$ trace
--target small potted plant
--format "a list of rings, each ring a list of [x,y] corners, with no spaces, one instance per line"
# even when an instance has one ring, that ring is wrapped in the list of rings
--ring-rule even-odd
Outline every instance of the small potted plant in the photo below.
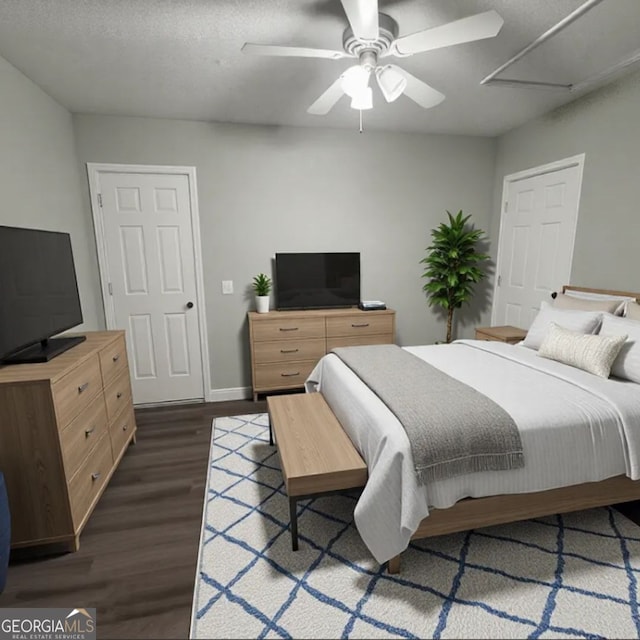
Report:
[[[269,296],[272,286],[272,281],[266,274],[261,273],[253,278],[253,287],[256,297],[256,308],[258,313],[267,313],[269,310]]]

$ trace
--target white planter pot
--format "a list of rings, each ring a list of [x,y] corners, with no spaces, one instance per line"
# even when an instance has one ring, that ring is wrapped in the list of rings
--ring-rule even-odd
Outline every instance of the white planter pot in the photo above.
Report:
[[[269,313],[269,296],[256,296],[256,309],[258,313]]]

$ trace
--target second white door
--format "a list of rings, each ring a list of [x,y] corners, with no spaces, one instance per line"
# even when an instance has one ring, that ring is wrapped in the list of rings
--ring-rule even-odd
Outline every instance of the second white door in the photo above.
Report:
[[[180,401],[203,398],[203,363],[198,312],[189,177],[184,174],[158,173],[138,173],[133,171],[98,171],[95,179],[108,273],[111,310],[116,328],[125,329],[129,356],[134,402],[138,404]]]
[[[495,292],[492,325],[513,325],[527,330],[538,311],[542,300],[551,301],[550,294],[564,284],[569,284],[577,219],[582,169],[582,163],[577,161],[557,170],[546,171],[541,167],[541,172],[530,177],[506,179],[504,199],[505,206],[502,214],[496,288]]]

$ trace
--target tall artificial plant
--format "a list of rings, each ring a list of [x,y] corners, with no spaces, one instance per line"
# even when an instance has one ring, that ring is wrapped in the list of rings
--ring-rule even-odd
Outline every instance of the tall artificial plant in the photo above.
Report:
[[[454,311],[470,301],[473,295],[473,285],[482,280],[486,274],[481,264],[490,257],[478,251],[477,242],[485,237],[485,232],[467,225],[470,215],[464,216],[461,210],[455,217],[447,210],[448,223],[444,222],[431,231],[432,243],[427,249],[427,255],[419,262],[426,265],[422,277],[429,279],[423,286],[430,306],[440,306],[447,311],[447,329],[446,342],[450,343],[452,339],[452,327]]]

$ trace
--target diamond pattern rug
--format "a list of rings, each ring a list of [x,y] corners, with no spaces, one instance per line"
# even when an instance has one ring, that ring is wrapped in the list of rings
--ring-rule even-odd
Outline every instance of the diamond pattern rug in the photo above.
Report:
[[[300,550],[292,553],[288,522],[288,505],[276,450],[268,444],[268,418],[265,413],[215,419],[193,607],[191,638],[639,638],[638,581],[640,574],[640,528],[613,509],[597,509],[415,541],[403,555],[401,574],[389,575],[375,562],[360,539],[351,519],[357,495],[337,495],[298,503]]]

